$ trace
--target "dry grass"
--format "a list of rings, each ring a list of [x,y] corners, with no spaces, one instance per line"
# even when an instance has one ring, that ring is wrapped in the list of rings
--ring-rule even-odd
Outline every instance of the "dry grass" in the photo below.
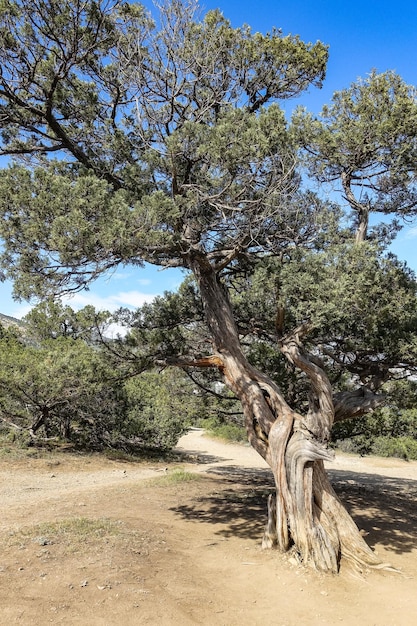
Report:
[[[187,471],[181,468],[175,468],[173,469],[167,469],[163,475],[147,480],[146,483],[149,486],[153,486],[168,487],[190,482],[200,481],[204,479],[200,474],[192,472]]]
[[[57,544],[62,544],[74,548],[92,542],[107,540],[111,537],[119,536],[123,531],[121,523],[105,518],[94,519],[83,517],[75,517],[52,522],[47,522],[22,528],[9,534],[9,545],[16,545],[23,546],[31,542],[43,546]]]

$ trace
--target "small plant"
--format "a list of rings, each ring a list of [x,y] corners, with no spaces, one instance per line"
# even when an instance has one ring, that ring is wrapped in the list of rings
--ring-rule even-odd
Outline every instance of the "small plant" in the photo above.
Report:
[[[180,468],[171,470],[167,470],[162,476],[148,480],[149,484],[159,486],[172,486],[184,483],[202,480],[202,476],[196,473],[190,472]]]
[[[120,524],[107,518],[91,519],[84,517],[78,517],[61,520],[54,522],[41,523],[30,527],[24,528],[17,532],[11,535],[11,542],[30,540],[45,545],[63,541],[69,544],[84,542],[87,540],[95,540],[120,534]]]
[[[40,448],[31,447],[29,439],[26,439],[25,435],[20,433],[15,433],[14,431],[6,433],[3,430],[0,434],[0,458],[4,460],[14,461],[15,460],[27,458],[37,458],[43,456],[43,452]]]

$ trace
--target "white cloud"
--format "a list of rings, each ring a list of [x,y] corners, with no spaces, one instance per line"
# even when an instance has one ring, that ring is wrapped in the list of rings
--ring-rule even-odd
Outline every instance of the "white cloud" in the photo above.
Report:
[[[129,272],[115,271],[117,272],[112,273],[110,278],[107,279],[106,282],[109,282],[111,278],[111,280],[129,280],[132,276],[133,275]]]
[[[32,304],[27,303],[21,304],[17,304],[13,303],[12,307],[6,314],[17,319],[21,319],[30,312],[34,305]],[[3,309],[1,312],[4,313]]]
[[[134,290],[132,291],[119,292],[107,296],[103,296],[91,291],[77,293],[62,299],[64,303],[77,310],[91,304],[98,310],[107,310],[111,312],[121,307],[133,308],[138,308],[147,302],[151,302],[156,296],[156,294],[147,294]]]
[[[120,292],[113,296],[115,302],[119,303],[122,306],[129,306],[133,308],[139,307],[146,302],[151,302],[156,296],[156,294],[145,294],[141,292],[137,291],[128,291],[124,292]]]
[[[405,232],[404,230],[404,238],[407,239],[412,239],[417,238],[417,226],[416,226],[408,228]]]

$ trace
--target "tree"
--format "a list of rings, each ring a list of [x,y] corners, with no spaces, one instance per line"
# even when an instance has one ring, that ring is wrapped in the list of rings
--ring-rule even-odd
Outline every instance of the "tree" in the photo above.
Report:
[[[195,389],[189,380],[179,370],[168,370],[162,371],[151,371],[145,372],[140,376],[128,379],[125,384],[125,389],[127,396],[127,427],[125,431],[126,435],[131,435],[133,443],[139,439],[141,445],[151,449],[166,450],[172,449],[177,444],[180,437],[191,425],[204,416],[204,406],[203,399],[198,395],[194,393]]]
[[[294,117],[294,125],[306,150],[306,161],[313,176],[321,182],[338,182],[349,205],[356,217],[356,241],[364,241],[368,235],[369,215],[374,212],[392,217],[399,216],[406,217],[417,213],[416,161],[417,153],[417,94],[415,88],[404,83],[400,76],[391,71],[379,75],[373,71],[366,80],[360,80],[347,89],[334,93],[331,106],[325,106],[318,118],[299,108]],[[399,224],[394,219],[394,233]]]
[[[25,440],[34,442],[43,433],[48,438],[58,438],[92,447],[111,443],[111,431],[123,431],[125,395],[121,386],[117,384],[103,356],[81,340],[62,337],[42,341],[36,345],[28,345],[25,340],[8,331],[0,340],[0,420],[22,435]]]
[[[146,448],[163,450],[173,448],[186,427],[204,414],[204,403],[202,397],[193,394],[194,384],[181,372],[160,372],[150,371],[137,375],[143,364],[136,348],[130,355],[118,349],[117,341],[103,338],[101,324],[108,319],[109,314],[95,312],[93,307],[89,306],[77,312],[59,302],[46,301],[35,307],[25,319],[19,334],[16,329],[0,330],[0,424],[17,433],[20,440],[29,443],[58,439],[86,448],[120,447],[134,452]]]
[[[277,383],[248,360],[242,329],[238,326],[229,291],[237,279],[250,280],[255,269],[269,259],[280,259],[296,250],[311,250],[335,236],[333,208],[303,188],[297,166],[298,146],[277,101],[297,95],[310,85],[322,85],[328,50],[319,42],[313,45],[274,30],[266,35],[251,32],[249,27],[234,29],[218,10],[200,17],[195,2],[176,0],[162,6],[155,23],[140,5],[112,2],[37,0],[2,0],[0,102],[2,153],[15,158],[0,180],[1,234],[4,240],[3,268],[15,281],[16,293],[23,297],[81,289],[102,272],[126,262],[141,266],[144,261],[167,267],[183,267],[192,274],[199,292],[211,349],[185,353],[182,333],[166,343],[165,362],[188,368],[215,368],[242,405],[249,441],[271,466],[277,488],[276,497],[271,496],[265,544],[287,550],[293,543],[304,561],[323,571],[338,571],[341,556],[370,567],[380,563],[335,495],[324,470],[323,461],[332,457],[327,445],[334,420],[361,415],[382,401],[378,395],[359,384],[334,397],[326,365],[303,348],[309,325],[283,326],[284,304],[271,274],[267,274],[276,322],[275,340],[290,366],[301,371],[311,391],[303,414],[289,405]],[[194,331],[190,314],[184,333]]]
[[[64,306],[60,301],[43,300],[26,315],[23,320],[25,327],[25,337],[35,342],[59,337],[77,339],[83,339],[87,344],[92,345],[101,342],[101,335],[105,334],[111,319],[110,313],[105,311],[97,312],[91,304],[78,311],[74,311],[69,305]]]

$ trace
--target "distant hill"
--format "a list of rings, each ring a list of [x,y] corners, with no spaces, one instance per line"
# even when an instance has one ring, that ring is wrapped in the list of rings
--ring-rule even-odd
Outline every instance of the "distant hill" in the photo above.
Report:
[[[20,327],[24,327],[24,323],[20,320],[16,318],[0,313],[0,324],[1,324],[5,327],[7,327],[13,325]]]

